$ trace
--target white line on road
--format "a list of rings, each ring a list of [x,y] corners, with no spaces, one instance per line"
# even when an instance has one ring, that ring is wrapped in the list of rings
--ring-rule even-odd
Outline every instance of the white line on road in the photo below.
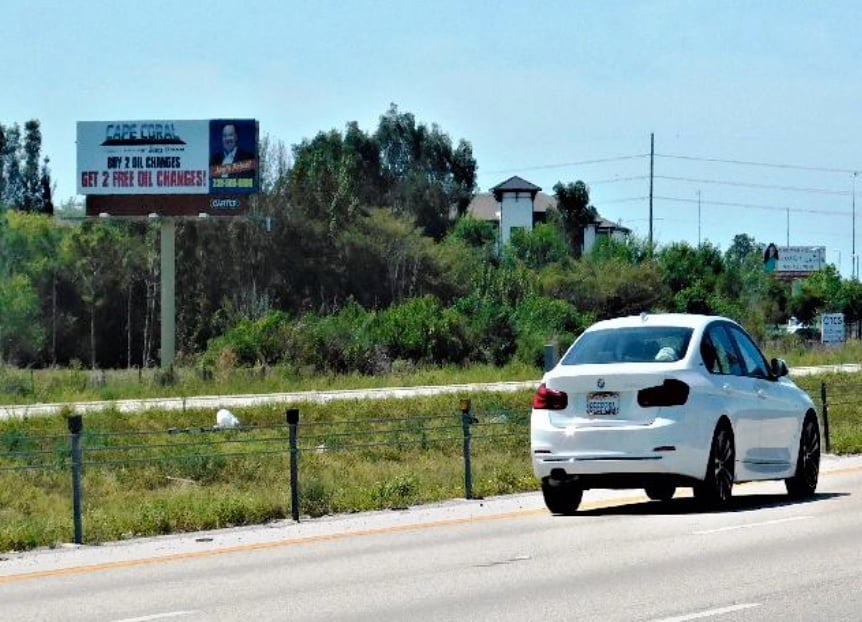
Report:
[[[193,615],[202,612],[198,611],[175,611],[173,612],[169,612],[139,617],[128,618],[112,621],[115,622],[142,622],[184,616]]]
[[[683,622],[691,620],[707,618],[752,608],[760,606],[760,603],[747,603],[709,610],[689,614],[680,616],[656,620],[653,622]]]
[[[754,528],[796,521],[812,519],[812,516],[799,516],[795,517],[785,518],[761,522],[744,524],[729,526],[714,529],[692,532],[696,535],[703,535],[742,529]]]

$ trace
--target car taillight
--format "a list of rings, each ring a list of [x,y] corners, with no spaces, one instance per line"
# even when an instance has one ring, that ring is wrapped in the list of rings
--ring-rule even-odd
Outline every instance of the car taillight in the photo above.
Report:
[[[543,383],[538,388],[533,398],[532,406],[534,409],[561,410],[566,408],[568,399],[565,392],[550,389]]]
[[[654,386],[640,390],[637,395],[638,404],[642,407],[667,407],[684,405],[687,401],[690,390],[689,386],[685,382],[674,379],[665,379],[662,385]]]

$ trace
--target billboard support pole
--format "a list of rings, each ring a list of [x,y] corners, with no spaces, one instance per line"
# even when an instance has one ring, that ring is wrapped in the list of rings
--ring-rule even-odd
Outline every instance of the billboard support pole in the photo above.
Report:
[[[171,369],[175,356],[175,227],[175,220],[171,218],[162,218],[160,230],[161,260],[160,280],[161,324],[161,348],[160,365],[163,370]]]

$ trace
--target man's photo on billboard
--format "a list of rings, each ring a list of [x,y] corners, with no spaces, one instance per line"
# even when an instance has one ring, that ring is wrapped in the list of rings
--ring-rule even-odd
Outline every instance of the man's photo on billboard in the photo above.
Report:
[[[212,179],[221,178],[254,178],[256,174],[256,129],[255,122],[247,120],[243,121],[211,121],[210,134],[211,153],[210,162],[210,174]]]

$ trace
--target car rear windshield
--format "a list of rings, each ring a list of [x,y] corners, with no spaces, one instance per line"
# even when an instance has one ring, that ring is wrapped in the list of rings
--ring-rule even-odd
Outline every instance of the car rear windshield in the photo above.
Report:
[[[630,362],[670,362],[682,359],[685,355],[693,332],[692,328],[680,327],[641,326],[635,327],[596,330],[584,333],[569,350],[560,362],[564,365],[603,364]]]

